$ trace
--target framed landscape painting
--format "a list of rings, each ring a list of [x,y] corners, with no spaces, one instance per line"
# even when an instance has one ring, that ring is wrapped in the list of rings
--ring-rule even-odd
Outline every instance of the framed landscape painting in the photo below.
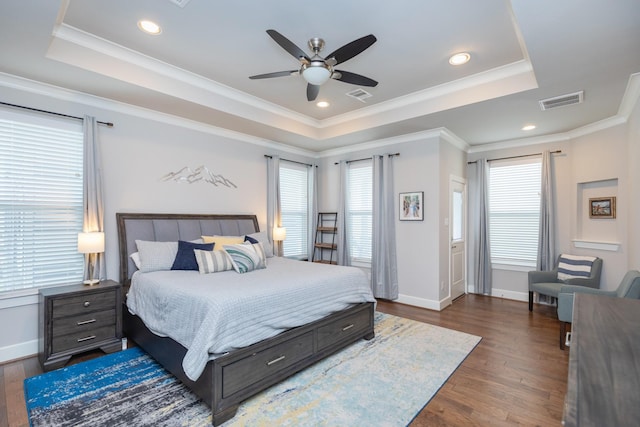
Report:
[[[601,198],[589,198],[589,217],[593,219],[611,219],[616,218],[616,197],[605,197]]]
[[[399,219],[402,221],[422,221],[424,217],[423,192],[406,192],[404,193],[399,193]]]

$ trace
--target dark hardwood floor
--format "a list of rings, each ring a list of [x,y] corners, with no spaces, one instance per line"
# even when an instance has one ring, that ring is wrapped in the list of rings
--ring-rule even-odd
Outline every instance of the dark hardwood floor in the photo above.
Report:
[[[569,352],[560,350],[558,345],[559,323],[555,314],[555,308],[536,305],[532,314],[527,310],[527,303],[475,295],[465,295],[441,312],[432,311],[381,300],[378,305],[379,311],[481,336],[482,340],[411,424],[412,427],[432,426],[560,426],[564,397],[566,390]],[[28,426],[22,386],[24,379],[42,372],[36,356],[0,365],[0,427]],[[77,363],[103,354],[98,351],[74,357],[70,363]]]

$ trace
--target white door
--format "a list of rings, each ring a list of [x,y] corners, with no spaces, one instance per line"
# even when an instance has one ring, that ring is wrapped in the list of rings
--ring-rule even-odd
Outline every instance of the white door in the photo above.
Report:
[[[450,295],[452,301],[465,293],[466,289],[466,253],[465,236],[466,232],[465,227],[466,205],[466,184],[464,179],[455,177],[451,177],[450,226]]]

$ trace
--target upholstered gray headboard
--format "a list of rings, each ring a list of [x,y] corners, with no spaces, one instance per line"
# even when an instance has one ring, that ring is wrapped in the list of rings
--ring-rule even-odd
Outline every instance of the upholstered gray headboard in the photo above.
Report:
[[[137,268],[129,256],[137,250],[135,240],[158,241],[196,240],[203,235],[240,236],[260,231],[256,215],[236,215],[174,214],[116,213],[120,256],[120,282],[126,287]]]

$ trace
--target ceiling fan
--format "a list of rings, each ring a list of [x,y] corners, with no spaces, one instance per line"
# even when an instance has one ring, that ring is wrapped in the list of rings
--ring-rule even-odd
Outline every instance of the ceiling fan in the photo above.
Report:
[[[317,98],[321,85],[331,79],[362,86],[374,87],[379,83],[367,77],[351,72],[333,69],[333,67],[350,59],[361,53],[378,40],[371,34],[360,38],[345,45],[323,58],[319,54],[326,44],[322,38],[313,38],[309,40],[308,44],[314,55],[310,57],[293,43],[277,31],[271,29],[266,32],[285,50],[301,62],[301,67],[297,70],[283,71],[250,76],[249,79],[261,79],[297,75],[301,75],[307,82],[307,101],[313,101]]]

